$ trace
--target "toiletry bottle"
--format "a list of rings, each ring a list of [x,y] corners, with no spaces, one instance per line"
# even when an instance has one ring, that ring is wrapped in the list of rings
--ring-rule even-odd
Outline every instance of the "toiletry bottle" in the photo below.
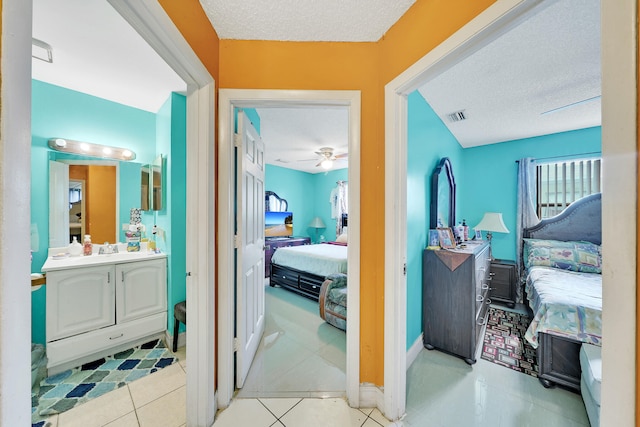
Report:
[[[92,247],[91,236],[87,233],[84,238],[83,253],[86,257],[92,255]]]
[[[460,221],[457,227],[456,226],[456,231],[458,242],[463,242],[464,240],[464,228],[461,222]]]
[[[469,240],[469,228],[467,224],[465,219],[463,219],[462,224],[464,228],[464,240],[467,241]]]
[[[71,244],[69,245],[68,250],[69,254],[73,257],[82,255],[83,251],[83,246],[77,241],[77,237],[73,235],[73,240]]]

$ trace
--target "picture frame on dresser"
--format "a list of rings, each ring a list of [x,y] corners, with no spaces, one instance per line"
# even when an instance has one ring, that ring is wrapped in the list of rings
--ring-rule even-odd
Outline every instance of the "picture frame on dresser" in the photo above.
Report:
[[[456,241],[451,228],[437,228],[440,246],[445,249],[454,249],[456,246]]]

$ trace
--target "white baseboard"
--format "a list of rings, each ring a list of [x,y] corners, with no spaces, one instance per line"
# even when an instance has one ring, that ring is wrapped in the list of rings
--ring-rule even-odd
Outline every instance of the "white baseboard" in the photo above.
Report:
[[[169,330],[165,330],[165,340],[167,344],[168,348],[172,350],[173,342],[173,336]],[[186,331],[184,332],[179,333],[177,346],[178,348],[182,347],[186,345]]]
[[[416,359],[421,351],[424,347],[423,340],[423,332],[420,335],[409,349],[406,356],[406,365],[407,371],[412,364]]]
[[[360,386],[360,403],[359,408],[376,408],[380,410],[380,412],[384,413],[384,393],[382,389],[375,385],[370,383],[361,383]]]

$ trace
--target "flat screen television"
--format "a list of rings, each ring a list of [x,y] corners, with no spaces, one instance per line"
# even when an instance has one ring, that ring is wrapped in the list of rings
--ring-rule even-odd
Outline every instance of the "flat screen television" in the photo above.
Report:
[[[293,216],[292,212],[269,212],[265,212],[265,237],[289,237],[293,235]]]

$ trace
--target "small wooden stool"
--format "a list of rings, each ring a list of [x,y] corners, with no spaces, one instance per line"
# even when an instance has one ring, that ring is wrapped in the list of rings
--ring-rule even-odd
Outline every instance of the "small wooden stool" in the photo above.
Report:
[[[178,302],[174,307],[174,314],[175,322],[174,320],[173,343],[173,349],[172,347],[173,352],[177,352],[178,334],[180,321],[186,325],[186,301]]]

